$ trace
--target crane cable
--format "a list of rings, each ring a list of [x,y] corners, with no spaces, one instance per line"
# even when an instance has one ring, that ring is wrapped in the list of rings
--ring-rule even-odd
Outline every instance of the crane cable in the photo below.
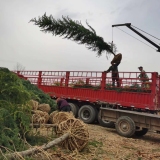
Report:
[[[155,50],[156,50],[156,49],[152,47],[146,43],[145,43],[137,38],[128,33],[121,29],[117,27],[115,28],[117,28],[123,32],[129,35],[133,38],[137,40],[151,48]]]
[[[144,31],[140,29],[139,28],[132,25],[134,27],[145,33],[158,40],[160,40],[160,39]]]
[[[113,51],[113,26],[112,28],[112,53]]]
[[[158,38],[142,30],[132,25],[132,27],[134,27],[145,33],[154,38],[158,40],[160,40]],[[154,40],[151,40],[154,42],[158,45],[160,45],[159,43]],[[149,39],[148,36],[147,38]]]

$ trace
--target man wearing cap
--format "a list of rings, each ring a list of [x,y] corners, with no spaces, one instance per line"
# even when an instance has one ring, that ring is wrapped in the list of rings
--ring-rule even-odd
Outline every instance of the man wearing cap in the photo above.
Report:
[[[147,75],[143,69],[143,67],[141,66],[137,68],[141,71],[141,73],[137,78],[141,79],[139,80],[143,82],[142,85],[142,87],[146,86],[144,84],[147,82],[149,82],[149,79]]]

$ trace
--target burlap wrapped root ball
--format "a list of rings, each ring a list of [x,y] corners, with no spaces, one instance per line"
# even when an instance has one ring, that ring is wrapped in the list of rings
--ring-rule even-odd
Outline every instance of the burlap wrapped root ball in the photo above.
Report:
[[[112,61],[110,62],[112,63],[116,63],[121,61],[122,59],[122,54],[120,53],[116,55],[115,55]]]
[[[39,104],[38,106],[38,110],[49,113],[51,109],[51,108],[49,104],[42,103],[44,104]]]
[[[64,147],[64,148],[72,151],[78,149],[76,150],[80,151],[85,147],[88,142],[89,138],[89,134],[88,129],[86,125],[83,121],[82,121],[78,119],[73,118],[69,119],[60,123],[56,128],[56,133],[59,137],[60,136],[68,132],[70,133],[69,137],[67,139],[60,143],[60,146]]]
[[[55,111],[51,113],[50,116],[49,121],[54,124],[58,124],[71,118],[74,118],[73,112],[61,112]]]
[[[49,122],[52,123],[53,123],[53,119],[54,115],[58,113],[58,111],[52,111],[54,112],[50,113],[49,118]]]
[[[30,100],[29,103],[30,107],[31,105],[32,110],[37,110],[39,104],[40,103],[34,100]]]
[[[32,115],[32,123],[33,123],[36,124],[34,123],[39,124],[46,124],[48,122],[49,118],[49,114],[47,112],[39,111],[41,110],[37,110],[33,112],[35,113]]]

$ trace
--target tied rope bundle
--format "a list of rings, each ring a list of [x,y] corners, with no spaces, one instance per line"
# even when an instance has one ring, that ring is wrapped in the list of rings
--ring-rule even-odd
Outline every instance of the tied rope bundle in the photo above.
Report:
[[[49,114],[47,112],[39,111],[41,110],[37,110],[33,112],[35,113],[32,115],[32,123],[45,124],[48,122],[49,118]]]
[[[49,113],[51,109],[51,108],[49,104],[42,103],[44,104],[39,104],[38,106],[38,110]]]
[[[115,55],[112,61],[110,62],[112,63],[116,63],[121,61],[122,59],[122,54],[120,53],[116,55]]]
[[[76,150],[81,151],[85,146],[88,142],[89,138],[89,134],[88,129],[85,123],[79,119],[71,118],[58,124],[56,128],[56,134],[59,136],[64,135],[66,133],[70,133],[68,138],[60,143],[60,147],[61,146],[67,149],[72,151],[78,149]]]
[[[51,113],[50,116],[49,121],[54,124],[58,124],[71,118],[74,118],[74,116],[72,112],[61,112],[55,111]]]
[[[56,113],[58,113],[58,111],[52,111],[54,112],[50,113],[49,118],[49,122],[53,124],[53,118]]]
[[[39,103],[38,102],[34,100],[30,100],[29,103],[30,107],[31,105],[32,110],[37,110],[38,108]]]

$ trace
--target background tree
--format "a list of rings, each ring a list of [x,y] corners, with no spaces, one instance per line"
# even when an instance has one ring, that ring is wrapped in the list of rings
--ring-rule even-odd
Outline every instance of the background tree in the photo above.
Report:
[[[101,56],[104,51],[107,54],[105,55],[113,54],[115,57],[115,53],[112,51],[112,47],[111,44],[105,43],[102,37],[98,36],[97,35],[94,29],[86,22],[86,23],[89,28],[90,29],[85,28],[81,23],[81,22],[71,20],[69,17],[62,17],[62,20],[58,19],[59,20],[55,20],[52,15],[48,16],[47,17],[45,13],[42,17],[34,18],[29,21],[33,23],[41,28],[43,32],[47,33],[47,32],[51,33],[56,36],[58,35],[60,36],[64,36],[64,38],[70,39],[77,42],[79,44],[85,44],[87,48],[93,51],[96,51],[98,56]]]
[[[21,64],[19,63],[18,62],[14,68],[15,71],[24,71],[25,69],[25,67]]]

